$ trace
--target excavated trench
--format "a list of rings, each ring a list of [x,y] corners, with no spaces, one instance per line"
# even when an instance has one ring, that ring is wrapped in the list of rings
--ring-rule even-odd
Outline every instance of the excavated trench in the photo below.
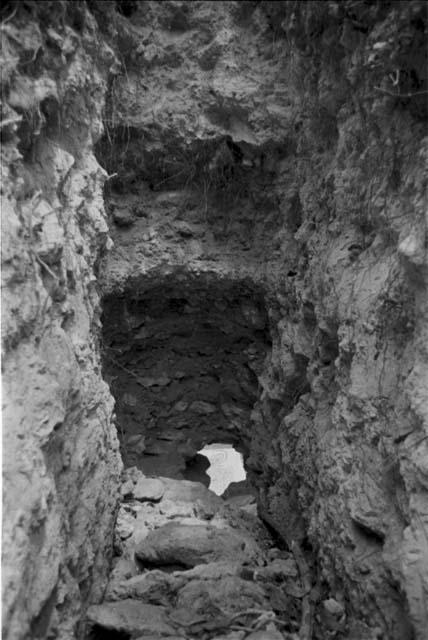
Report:
[[[249,279],[221,278],[217,273],[193,274],[178,269],[163,278],[139,278],[118,294],[106,295],[103,306],[103,349],[104,375],[116,400],[116,422],[124,468],[121,499],[115,527],[113,565],[103,603],[88,609],[87,639],[130,640],[141,633],[174,637],[217,638],[222,633],[237,633],[240,639],[260,630],[268,640],[292,639],[297,628],[304,628],[310,615],[307,587],[310,569],[300,550],[289,545],[261,503],[256,485],[261,471],[255,449],[264,447],[254,432],[254,421],[263,411],[262,377],[273,346],[264,290]],[[229,460],[237,466],[228,469]]]
[[[7,640],[84,638],[102,639],[199,638],[206,640],[423,640],[427,631],[427,481],[426,128],[426,7],[424,2],[193,2],[125,0],[25,1],[2,6],[2,171],[5,249],[2,253],[5,406],[4,599],[3,634]],[[221,443],[242,454],[247,480],[219,496],[206,488],[210,481],[204,447]]]

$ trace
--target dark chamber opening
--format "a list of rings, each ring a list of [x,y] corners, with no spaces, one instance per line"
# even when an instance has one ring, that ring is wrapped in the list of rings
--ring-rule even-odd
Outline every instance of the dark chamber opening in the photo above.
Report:
[[[146,474],[199,480],[208,486],[207,461],[198,452],[204,445],[219,442],[235,446],[245,455],[249,445],[251,412],[259,396],[258,378],[270,343],[267,315],[262,291],[245,281],[222,280],[205,275],[197,277],[176,277],[162,283],[141,283],[118,295],[109,295],[104,299],[103,338],[104,375],[116,400],[116,419],[122,454],[125,466],[137,466]]]

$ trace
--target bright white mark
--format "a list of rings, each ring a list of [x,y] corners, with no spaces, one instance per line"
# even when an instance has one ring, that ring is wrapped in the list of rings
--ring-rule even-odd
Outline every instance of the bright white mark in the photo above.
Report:
[[[223,493],[230,483],[237,482],[247,479],[243,463],[242,455],[229,444],[214,443],[206,446],[198,452],[210,460],[210,466],[207,471],[207,473],[211,479],[209,489],[219,495]]]

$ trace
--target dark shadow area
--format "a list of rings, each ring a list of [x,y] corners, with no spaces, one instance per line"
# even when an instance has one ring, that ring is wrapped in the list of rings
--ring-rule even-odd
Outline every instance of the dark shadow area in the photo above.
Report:
[[[205,275],[198,278],[180,275],[165,282],[150,285],[142,283],[120,296],[110,296],[104,299],[103,329],[104,345],[104,375],[116,400],[117,427],[125,466],[137,466],[146,474],[192,479],[208,484],[207,461],[197,453],[206,443],[221,442],[236,445],[241,452],[249,445],[251,412],[259,396],[258,376],[270,345],[268,322],[262,291],[244,281],[227,281]]]
[[[102,627],[98,625],[94,625],[91,629],[88,636],[88,640],[131,640],[131,634],[114,630],[109,630]]]
[[[183,473],[184,478],[187,480],[197,482],[201,482],[204,486],[209,487],[211,481],[210,477],[207,473],[207,470],[210,466],[210,462],[205,456],[198,453],[195,457],[191,459],[186,463],[186,467]]]

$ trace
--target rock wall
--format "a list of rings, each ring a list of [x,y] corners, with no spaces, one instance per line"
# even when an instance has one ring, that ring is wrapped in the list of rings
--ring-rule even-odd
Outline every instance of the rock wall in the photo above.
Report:
[[[72,639],[79,636],[79,623],[88,600],[101,598],[108,570],[121,464],[116,433],[112,420],[113,400],[100,374],[100,302],[96,281],[97,264],[109,241],[102,195],[105,173],[92,154],[92,145],[102,131],[101,114],[107,71],[115,57],[97,36],[96,23],[84,7],[73,3],[29,2],[7,5],[2,14],[2,153],[2,197],[3,447],[3,551],[2,570],[3,604],[3,639],[44,638]]]
[[[97,158],[112,175],[105,194],[115,246],[106,261],[101,284],[110,300],[129,291],[144,298],[151,281],[167,283],[179,271],[182,284],[174,283],[177,296],[197,278],[210,278],[218,283],[249,279],[263,294],[272,342],[263,370],[258,372],[259,396],[245,430],[250,442],[245,465],[261,496],[260,508],[287,541],[298,541],[311,558],[318,593],[328,593],[347,607],[347,638],[409,638],[425,634],[427,602],[426,532],[427,446],[425,202],[424,162],[426,158],[425,14],[421,3],[288,2],[148,3],[130,3],[114,34],[124,69],[111,81],[106,111],[107,132],[97,147]]]
[[[427,399],[426,186],[424,168],[426,161],[426,23],[423,2],[149,2],[91,2],[25,3],[2,24],[8,105],[2,125],[7,174],[4,184],[7,241],[3,256],[5,322],[6,450],[12,469],[6,468],[5,539],[7,543],[5,628],[10,637],[45,636],[69,637],[92,582],[101,586],[115,502],[118,451],[111,419],[112,399],[99,373],[100,312],[97,279],[105,299],[104,324],[107,338],[133,339],[132,358],[147,324],[154,342],[158,315],[138,312],[138,303],[153,299],[185,300],[218,327],[227,326],[204,308],[204,300],[223,301],[235,290],[243,311],[245,298],[261,300],[270,330],[264,330],[264,363],[257,368],[258,388],[252,410],[247,406],[241,429],[247,471],[260,496],[259,511],[290,545],[299,544],[313,569],[311,600],[334,597],[346,610],[346,621],[335,637],[406,639],[424,636],[427,620]],[[162,380],[143,347],[139,363],[132,359],[132,375]],[[120,430],[126,378],[114,382]],[[102,182],[113,245],[111,249],[101,198]],[[325,637],[321,619],[315,619],[315,637]],[[16,496],[25,494],[28,504],[18,511]],[[125,309],[123,330],[113,310]]]

